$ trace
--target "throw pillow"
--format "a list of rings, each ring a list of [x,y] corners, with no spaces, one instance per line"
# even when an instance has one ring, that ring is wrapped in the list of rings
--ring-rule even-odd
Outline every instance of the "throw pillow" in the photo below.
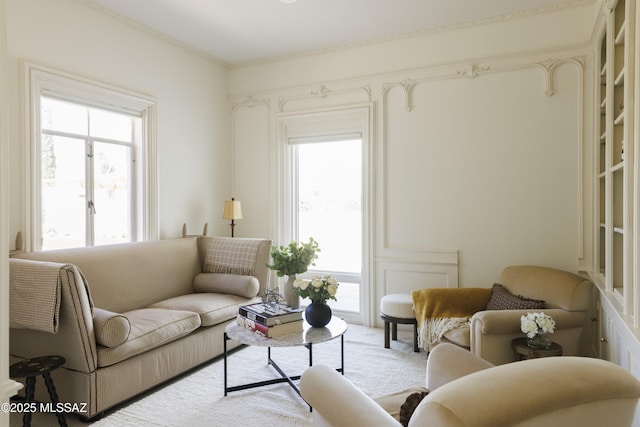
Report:
[[[207,249],[205,260],[204,272],[213,273],[222,273],[246,275],[254,275],[254,272],[258,249],[261,241],[253,239],[227,238],[212,238],[212,242]]]
[[[542,300],[538,300],[524,297],[520,295],[515,295],[509,291],[506,287],[496,282],[493,286],[487,305],[486,310],[499,310],[538,309],[546,309],[546,302]]]
[[[410,419],[413,413],[422,400],[429,392],[417,392],[409,395],[405,401],[402,405],[400,410],[399,419],[400,423],[405,427],[407,427]]]
[[[193,286],[195,292],[208,293],[219,293],[230,294],[248,298],[252,298],[258,295],[259,287],[259,282],[257,278],[253,276],[232,274],[216,273],[200,273],[194,277]]]
[[[131,328],[129,320],[126,316],[106,310],[98,308],[94,308],[93,313],[93,317],[95,336],[97,344],[111,348],[116,347],[126,342],[129,336]]]

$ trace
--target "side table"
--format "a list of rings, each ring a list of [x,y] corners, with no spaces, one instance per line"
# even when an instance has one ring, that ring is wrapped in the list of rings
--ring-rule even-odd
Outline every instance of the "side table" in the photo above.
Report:
[[[528,346],[526,338],[517,338],[512,341],[511,345],[514,353],[515,359],[517,361],[539,358],[555,356],[562,356],[563,350],[559,344],[552,342],[550,349],[534,349]]]
[[[54,407],[58,404],[59,401],[50,372],[60,367],[65,363],[65,359],[60,356],[44,356],[35,358],[23,360],[10,366],[10,378],[26,378],[25,399],[25,403],[34,402],[35,383],[37,375],[42,375]],[[23,427],[29,427],[32,415],[31,411],[26,411],[23,417]],[[66,420],[62,412],[56,412],[59,425],[63,427],[67,426]]]

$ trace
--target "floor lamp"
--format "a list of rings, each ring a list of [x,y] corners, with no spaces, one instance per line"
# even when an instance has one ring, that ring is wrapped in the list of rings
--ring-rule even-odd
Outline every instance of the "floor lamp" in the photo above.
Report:
[[[235,225],[234,220],[243,218],[241,208],[241,202],[237,201],[233,198],[230,200],[226,200],[224,205],[223,218],[227,220],[232,220],[230,225],[231,229],[231,237],[234,237],[234,229]]]

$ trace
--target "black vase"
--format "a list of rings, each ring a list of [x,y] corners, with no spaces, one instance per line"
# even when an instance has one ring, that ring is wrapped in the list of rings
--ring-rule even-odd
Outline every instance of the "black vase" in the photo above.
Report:
[[[307,322],[313,327],[320,328],[326,326],[330,321],[332,316],[332,312],[330,307],[325,303],[313,301],[305,308],[305,317]]]

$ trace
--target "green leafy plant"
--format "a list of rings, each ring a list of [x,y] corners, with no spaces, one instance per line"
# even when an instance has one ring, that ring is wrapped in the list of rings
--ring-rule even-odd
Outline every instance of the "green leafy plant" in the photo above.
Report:
[[[272,246],[270,253],[272,260],[272,264],[267,264],[267,267],[277,272],[277,276],[281,277],[286,275],[289,276],[306,272],[310,266],[315,266],[314,262],[317,258],[320,251],[318,244],[311,236],[308,243],[304,243],[293,241],[287,246]]]

